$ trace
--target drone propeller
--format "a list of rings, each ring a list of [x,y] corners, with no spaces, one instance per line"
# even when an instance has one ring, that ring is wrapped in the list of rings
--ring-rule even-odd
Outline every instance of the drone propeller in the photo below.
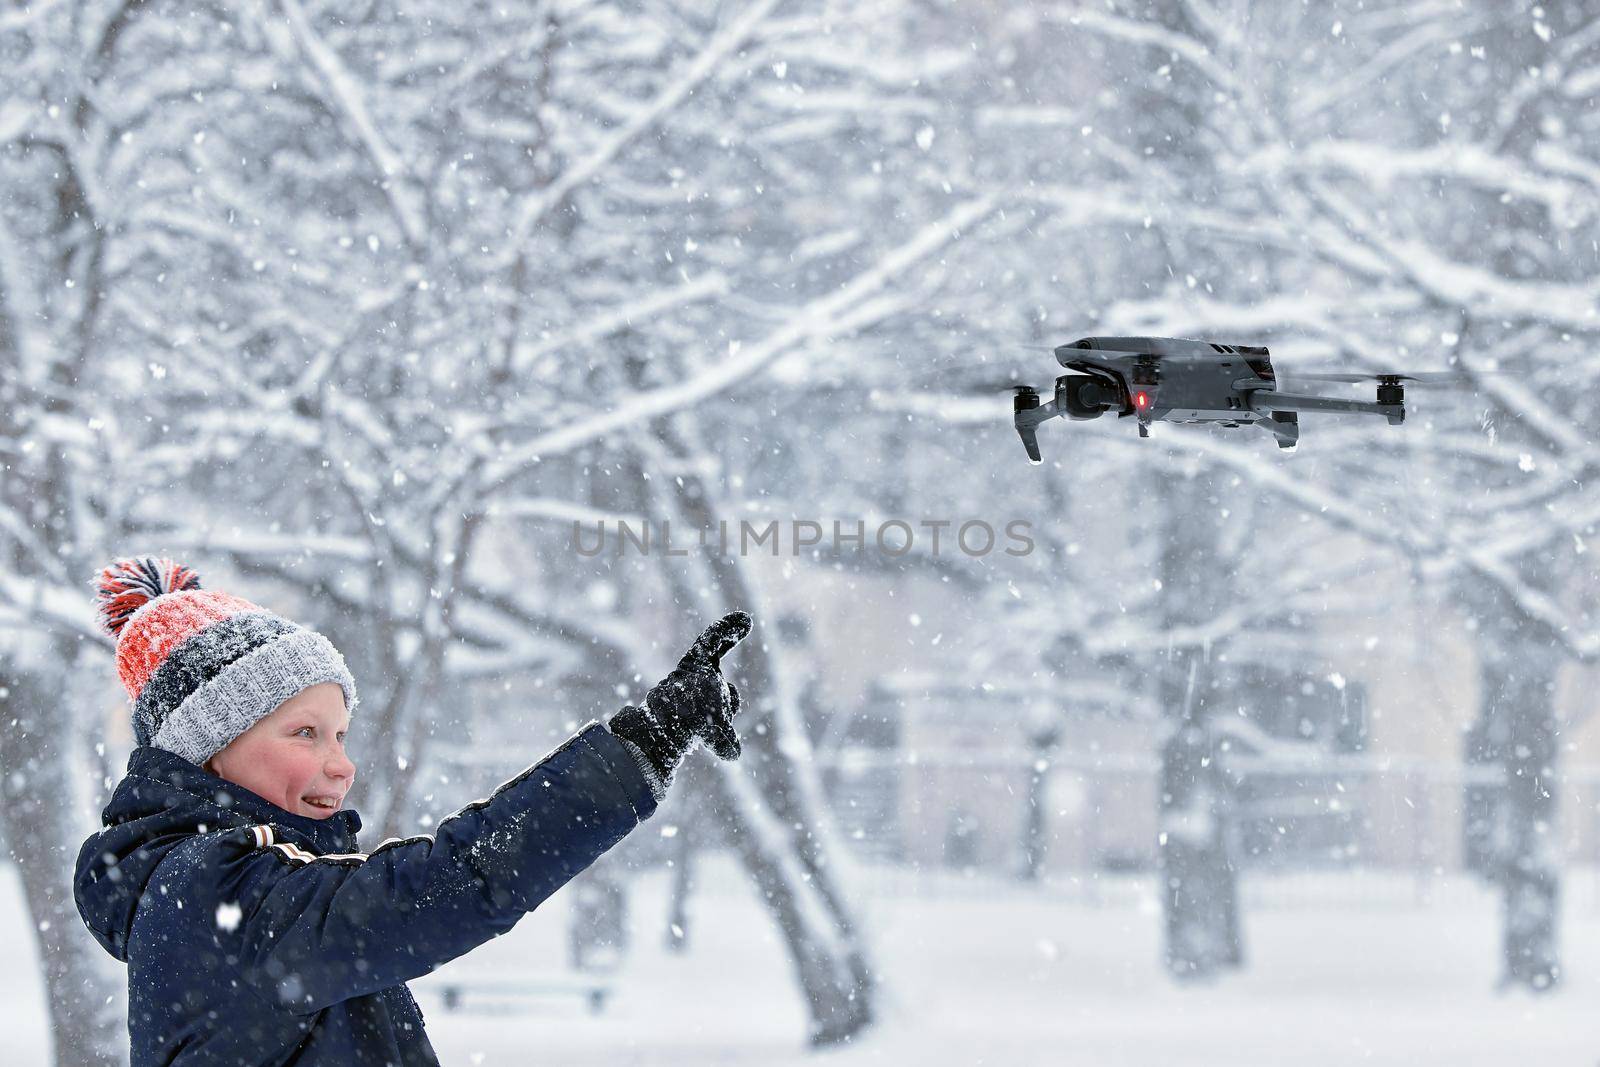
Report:
[[[1354,384],[1369,382],[1377,382],[1381,384],[1405,384],[1425,387],[1467,386],[1474,383],[1474,375],[1461,371],[1431,371],[1407,373],[1389,372],[1357,373],[1307,373],[1279,367],[1281,377],[1293,381],[1313,381]]]
[[[1014,378],[998,378],[970,381],[958,381],[946,387],[947,391],[967,395],[983,395],[1000,394],[1010,391],[1014,393],[1037,392],[1037,387]]]

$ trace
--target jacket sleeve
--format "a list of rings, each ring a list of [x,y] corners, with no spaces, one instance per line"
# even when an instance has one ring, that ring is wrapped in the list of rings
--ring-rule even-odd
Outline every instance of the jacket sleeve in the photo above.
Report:
[[[500,787],[494,794],[441,821],[433,835],[386,842],[371,853],[315,857],[260,826],[229,832],[233,848],[221,850],[209,887],[223,891],[217,903],[218,936],[235,959],[245,982],[276,1004],[295,1012],[311,1012],[415,978],[503,933],[589,865],[656,809],[653,792],[628,751],[602,726],[593,722],[540,762]]]

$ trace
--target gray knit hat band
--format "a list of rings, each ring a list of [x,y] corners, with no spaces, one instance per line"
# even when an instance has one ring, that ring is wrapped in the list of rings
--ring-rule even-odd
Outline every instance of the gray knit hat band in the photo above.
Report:
[[[132,707],[133,726],[138,744],[150,745],[166,719],[194,693],[234,663],[271,642],[304,630],[301,626],[263,609],[240,612],[208,625],[187,637],[169,651],[149,676]]]
[[[357,705],[356,685],[344,659],[328,639],[315,631],[298,628],[274,639],[234,661],[197,688],[163,719],[151,743],[200,765],[287,700],[314,684],[331,682],[341,685],[348,711],[353,715]]]

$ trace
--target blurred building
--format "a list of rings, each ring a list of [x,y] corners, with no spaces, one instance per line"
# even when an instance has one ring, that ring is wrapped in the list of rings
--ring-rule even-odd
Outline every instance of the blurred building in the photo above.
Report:
[[[982,624],[953,611],[949,587],[913,579],[827,573],[806,575],[811,624],[802,643],[812,664],[806,698],[814,752],[839,828],[863,857],[920,865],[1022,872],[1035,860],[1048,872],[1148,870],[1155,864],[1160,748],[1171,727],[1149,694],[1094,678],[1007,680],[1003,666],[968,676],[956,666],[984,642]],[[1499,769],[1464,762],[1464,736],[1476,717],[1477,686],[1471,634],[1446,606],[1412,596],[1381,616],[1319,616],[1299,655],[1253,654],[1246,639],[1209,664],[1206,698],[1232,781],[1242,863],[1258,869],[1358,866],[1403,870],[1460,869],[1465,863],[1463,827]],[[1588,862],[1600,847],[1600,742],[1585,725],[1596,668],[1572,665],[1554,699],[1570,729],[1562,755],[1561,840],[1570,862]]]

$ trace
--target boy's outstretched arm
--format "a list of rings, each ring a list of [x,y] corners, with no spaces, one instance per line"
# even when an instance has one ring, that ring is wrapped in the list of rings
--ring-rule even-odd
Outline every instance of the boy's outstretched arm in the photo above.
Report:
[[[387,841],[369,854],[315,857],[263,826],[233,830],[213,840],[187,889],[194,905],[215,910],[217,947],[229,954],[247,983],[276,1005],[308,1013],[418,977],[504,932],[589,865],[654,811],[657,803],[633,756],[601,725],[593,723],[487,798],[441,821],[433,836]]]
[[[544,759],[482,800],[441,821],[434,835],[386,842],[369,854],[314,857],[260,825],[208,837],[188,886],[177,886],[208,919],[215,913],[217,947],[229,954],[247,982],[277,1006],[308,1013],[415,978],[505,932],[655,811],[658,787],[639,760],[641,751],[667,781],[686,750],[703,737],[726,759],[739,755],[731,724],[739,700],[720,679],[720,659],[750,630],[749,616],[735,612],[707,629],[673,673],[647,697],[652,731],[628,738],[593,722]]]

